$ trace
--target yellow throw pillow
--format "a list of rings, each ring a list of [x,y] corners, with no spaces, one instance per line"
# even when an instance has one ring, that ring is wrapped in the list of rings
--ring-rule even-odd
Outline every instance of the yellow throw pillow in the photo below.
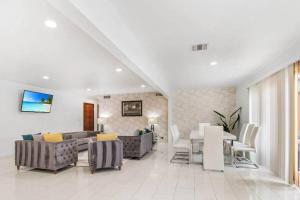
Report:
[[[62,142],[63,140],[63,135],[60,133],[46,133],[48,134],[44,134],[43,137],[45,142]]]
[[[118,136],[117,133],[109,133],[107,134],[97,134],[97,141],[110,141],[117,140]]]

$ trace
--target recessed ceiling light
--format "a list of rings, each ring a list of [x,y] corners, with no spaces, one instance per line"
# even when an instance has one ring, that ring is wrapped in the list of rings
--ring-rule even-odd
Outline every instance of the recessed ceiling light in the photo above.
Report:
[[[209,64],[212,66],[214,66],[218,64],[216,61],[213,61]]]
[[[115,71],[118,72],[122,72],[124,70],[121,68],[116,68]]]
[[[91,88],[88,88],[86,89],[88,93],[89,92],[91,91]]]
[[[44,81],[45,80],[48,80],[50,78],[47,76],[43,76]]]
[[[141,88],[145,88],[147,86],[142,84],[141,87]]]
[[[47,19],[49,20],[45,20],[44,23],[44,25],[50,28],[56,28],[57,26],[56,22],[53,20]]]

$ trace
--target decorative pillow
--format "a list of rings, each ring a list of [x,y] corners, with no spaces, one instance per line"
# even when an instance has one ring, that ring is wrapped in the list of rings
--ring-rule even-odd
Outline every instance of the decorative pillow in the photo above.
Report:
[[[44,141],[47,142],[62,142],[63,140],[63,135],[60,133],[46,133],[48,134],[44,134],[43,137]]]
[[[33,141],[40,141],[38,142],[43,141],[43,135],[39,134],[32,135],[33,137]]]
[[[22,135],[24,141],[25,140],[32,141],[33,139],[33,138],[32,134],[27,134],[29,135]]]
[[[118,136],[117,133],[109,133],[107,134],[97,134],[96,138],[98,142],[99,141],[110,141],[117,140]]]

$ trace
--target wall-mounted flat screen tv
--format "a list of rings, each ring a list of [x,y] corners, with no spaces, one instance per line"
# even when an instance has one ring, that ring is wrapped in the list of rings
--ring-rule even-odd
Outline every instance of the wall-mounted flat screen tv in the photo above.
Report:
[[[52,102],[53,98],[53,95],[25,90],[23,94],[21,109],[22,112],[33,112],[46,113],[50,113],[51,111]]]

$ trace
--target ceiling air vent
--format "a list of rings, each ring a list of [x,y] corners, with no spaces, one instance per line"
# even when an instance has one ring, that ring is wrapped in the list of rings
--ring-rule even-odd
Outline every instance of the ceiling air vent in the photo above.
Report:
[[[207,48],[208,44],[196,44],[198,45],[193,45],[192,47],[192,51],[203,51],[207,50]]]
[[[107,95],[102,98],[106,99],[110,99],[112,97],[109,95]]]

